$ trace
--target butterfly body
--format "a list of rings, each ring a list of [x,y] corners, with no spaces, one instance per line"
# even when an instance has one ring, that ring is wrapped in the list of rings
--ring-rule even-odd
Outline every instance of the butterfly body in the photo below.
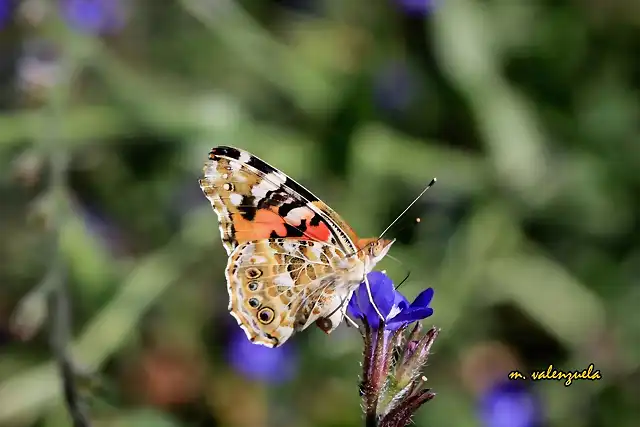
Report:
[[[349,299],[364,277],[387,252],[394,241],[379,239],[360,239],[342,218],[310,192],[283,173],[246,151],[231,147],[220,146],[212,149],[203,170],[204,178],[200,180],[200,185],[218,217],[223,245],[229,257],[225,273],[229,298],[229,310],[252,342],[270,347],[282,345],[294,332],[305,329],[314,322],[326,333],[333,331],[343,320]]]

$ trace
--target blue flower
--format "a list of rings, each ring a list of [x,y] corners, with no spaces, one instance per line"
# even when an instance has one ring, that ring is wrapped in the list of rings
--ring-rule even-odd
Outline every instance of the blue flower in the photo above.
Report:
[[[89,33],[102,34],[114,32],[120,30],[125,24],[125,12],[121,0],[62,0],[62,14],[67,22],[77,30]]]
[[[435,292],[430,288],[420,293],[413,303],[409,303],[405,297],[395,289],[391,279],[382,272],[371,272],[367,276],[373,303],[370,300],[366,282],[362,283],[349,301],[348,313],[362,321],[364,327],[361,331],[364,343],[361,384],[359,388],[368,425],[378,425],[382,427],[393,427],[409,425],[412,414],[422,405],[433,398],[435,394],[425,387],[426,378],[420,373],[426,364],[432,346],[440,331],[435,327],[421,335],[421,320],[433,315],[433,309],[429,306]],[[410,323],[415,324],[407,337],[402,339]],[[381,328],[380,315],[385,319]]]
[[[523,384],[512,381],[498,383],[482,395],[479,404],[479,413],[485,427],[537,427],[541,426],[543,420],[541,403],[532,392]]]
[[[293,346],[288,343],[282,346],[274,348],[269,348],[264,346],[256,345],[249,341],[244,333],[237,325],[232,325],[233,330],[229,341],[227,345],[227,358],[230,365],[239,373],[251,379],[264,382],[273,383],[285,382],[294,376],[297,368],[297,359]]]
[[[0,0],[0,29],[11,20],[13,12],[13,3],[9,0]]]
[[[393,331],[414,322],[427,318],[433,314],[433,309],[429,306],[434,294],[434,290],[429,288],[420,293],[411,305],[402,294],[396,290],[390,278],[381,272],[370,272],[367,277],[370,285],[372,297],[376,307],[385,319],[385,329]],[[379,325],[380,316],[370,301],[365,283],[363,282],[351,298],[348,307],[349,314],[366,322],[374,329]]]
[[[397,0],[400,5],[404,8],[406,12],[410,13],[414,13],[423,15],[429,13],[432,9],[434,5],[435,1],[433,0]]]

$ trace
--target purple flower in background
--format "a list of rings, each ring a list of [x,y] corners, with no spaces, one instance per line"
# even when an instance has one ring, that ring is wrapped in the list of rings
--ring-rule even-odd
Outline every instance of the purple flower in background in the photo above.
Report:
[[[13,12],[13,5],[11,0],[0,0],[0,28],[4,27],[7,23],[11,20]]]
[[[485,427],[541,427],[543,418],[541,402],[537,398],[526,386],[521,383],[513,381],[500,382],[483,394],[479,403],[479,413]]]
[[[432,11],[433,7],[435,3],[435,0],[396,0],[405,11],[410,13],[421,14],[426,14]]]
[[[126,22],[125,10],[121,0],[61,0],[61,13],[68,24],[79,31],[96,34],[104,34],[113,33],[123,28]]]
[[[420,293],[416,298],[413,303],[409,304],[408,300],[399,292],[395,288],[390,278],[381,272],[371,272],[367,276],[375,305],[385,319],[385,330],[394,331],[411,323],[427,318],[433,314],[433,309],[429,307],[435,291],[429,288]],[[370,301],[365,283],[362,283],[349,302],[348,309],[349,314],[359,319],[364,320],[374,329],[378,328],[380,317]]]
[[[272,348],[254,344],[247,339],[243,331],[238,326],[234,325],[231,334],[227,349],[227,357],[230,364],[235,370],[249,378],[259,381],[274,383],[284,382],[290,379],[295,375],[297,367],[297,356],[291,343],[287,343],[280,347]]]

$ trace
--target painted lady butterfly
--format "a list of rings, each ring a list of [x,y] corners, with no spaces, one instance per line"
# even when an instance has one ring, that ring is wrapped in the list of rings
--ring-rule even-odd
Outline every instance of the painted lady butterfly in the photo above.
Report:
[[[229,311],[252,342],[269,347],[281,346],[294,332],[304,330],[314,322],[326,333],[332,332],[345,318],[347,304],[353,292],[377,263],[386,255],[394,240],[371,238],[360,239],[351,228],[337,213],[302,186],[286,175],[250,153],[236,148],[221,146],[212,149],[203,170],[204,178],[199,181],[202,190],[218,216],[223,245],[229,256],[225,273],[229,297]]]

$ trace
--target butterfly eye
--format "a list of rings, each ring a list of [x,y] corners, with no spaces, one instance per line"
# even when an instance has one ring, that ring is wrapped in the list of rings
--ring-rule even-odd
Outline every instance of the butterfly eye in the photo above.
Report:
[[[259,269],[255,267],[249,267],[245,270],[245,274],[247,278],[251,279],[255,279],[261,276],[263,272]]]
[[[376,257],[382,254],[385,248],[385,243],[383,240],[379,240],[374,244],[373,251],[373,252]]]
[[[322,331],[326,333],[331,330],[333,326],[332,321],[328,318],[319,318],[316,322],[317,325]]]
[[[369,246],[368,251],[370,255],[375,257],[377,255],[378,251],[378,247],[377,243],[371,243]]]
[[[258,313],[258,320],[263,324],[267,325],[271,323],[274,319],[275,315],[274,311],[270,308],[266,307],[261,309]]]
[[[257,308],[260,304],[258,299],[256,298],[250,298],[248,302],[250,307],[255,308]]]
[[[259,286],[258,282],[253,281],[248,283],[248,289],[251,291],[255,291],[257,290]]]

